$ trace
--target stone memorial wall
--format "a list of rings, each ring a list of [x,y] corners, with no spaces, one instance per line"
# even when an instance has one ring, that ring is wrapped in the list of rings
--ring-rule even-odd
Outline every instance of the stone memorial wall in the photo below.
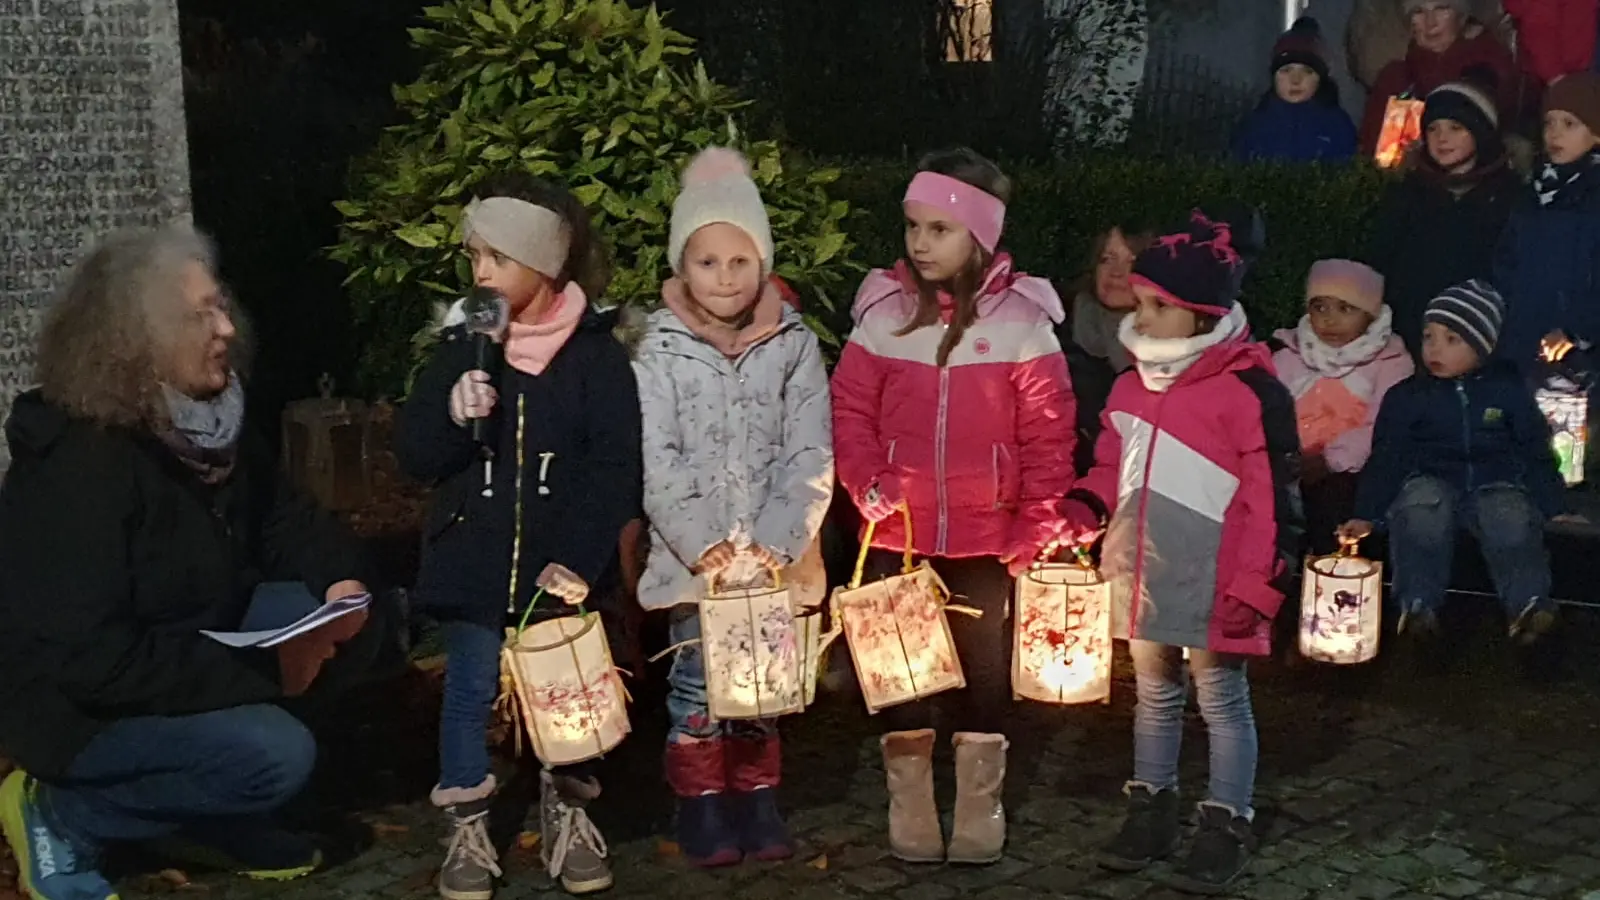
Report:
[[[66,272],[102,235],[122,227],[160,224],[187,213],[189,180],[176,0],[0,0],[0,419],[8,413],[13,398],[32,384],[34,342],[41,314]],[[9,461],[0,441],[0,469]]]

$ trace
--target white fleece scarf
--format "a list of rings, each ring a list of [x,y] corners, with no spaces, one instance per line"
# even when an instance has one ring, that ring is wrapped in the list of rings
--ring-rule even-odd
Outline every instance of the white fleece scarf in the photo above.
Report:
[[[1320,339],[1312,328],[1309,313],[1301,318],[1296,331],[1298,350],[1307,367],[1321,377],[1341,379],[1358,368],[1371,362],[1383,351],[1392,335],[1392,310],[1385,304],[1378,315],[1363,334],[1342,347],[1332,347]]]
[[[1133,357],[1141,379],[1147,389],[1157,393],[1165,392],[1182,374],[1210,348],[1235,339],[1246,333],[1248,322],[1242,306],[1235,304],[1227,316],[1220,320],[1211,332],[1187,338],[1159,339],[1140,335],[1134,330],[1135,314],[1125,317],[1119,327],[1119,339]]]

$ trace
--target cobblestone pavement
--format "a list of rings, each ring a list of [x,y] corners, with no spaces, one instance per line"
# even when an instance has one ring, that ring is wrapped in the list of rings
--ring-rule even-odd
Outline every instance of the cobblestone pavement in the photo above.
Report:
[[[1595,765],[1600,708],[1594,671],[1550,685],[1526,685],[1482,649],[1449,676],[1425,676],[1393,666],[1377,671],[1258,667],[1253,679],[1262,740],[1258,825],[1263,847],[1234,896],[1256,900],[1600,898],[1600,768]],[[1143,876],[1115,876],[1094,866],[1089,850],[1113,833],[1121,814],[1119,787],[1130,767],[1131,690],[1125,671],[1110,706],[1061,709],[1019,704],[1007,795],[1012,827],[1008,858],[988,868],[911,867],[888,859],[881,847],[885,795],[873,724],[852,694],[837,694],[803,717],[786,720],[786,800],[803,852],[790,864],[746,866],[712,874],[690,871],[665,841],[670,805],[658,774],[661,725],[647,714],[625,749],[613,758],[596,819],[610,840],[619,897],[870,898],[905,900],[1063,898],[1167,898],[1158,870]],[[125,899],[202,890],[211,898],[422,898],[432,896],[442,830],[422,799],[433,772],[430,686],[419,674],[410,686],[389,686],[362,700],[356,713],[320,713],[315,719],[328,735],[324,772],[313,789],[314,815],[335,848],[327,871],[290,885],[253,885],[227,876],[192,873],[188,890],[172,886],[179,876],[126,876]],[[559,897],[531,851],[510,850],[502,900]],[[1204,787],[1204,731],[1197,717],[1190,720],[1184,776],[1191,800]],[[511,811],[504,841],[514,845],[518,813]]]

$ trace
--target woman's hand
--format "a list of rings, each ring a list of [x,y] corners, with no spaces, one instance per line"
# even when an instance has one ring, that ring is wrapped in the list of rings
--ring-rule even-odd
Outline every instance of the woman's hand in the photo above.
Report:
[[[466,426],[470,420],[487,417],[492,411],[497,400],[497,392],[490,384],[491,376],[482,370],[468,370],[458,379],[450,392],[449,411],[452,420],[459,426]]]
[[[1373,523],[1367,520],[1351,519],[1338,527],[1334,532],[1341,545],[1353,545],[1371,535],[1374,529]]]
[[[570,570],[558,563],[549,563],[536,580],[536,585],[546,592],[561,599],[568,605],[574,606],[582,604],[589,594],[589,587],[585,581]]]
[[[371,594],[364,582],[352,579],[347,579],[338,582],[329,587],[325,594],[324,601],[328,603],[365,594]]]

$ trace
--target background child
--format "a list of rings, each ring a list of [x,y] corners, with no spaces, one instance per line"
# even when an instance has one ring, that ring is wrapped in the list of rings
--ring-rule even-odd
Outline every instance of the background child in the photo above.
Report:
[[[1428,301],[1444,289],[1467,280],[1491,277],[1495,248],[1509,216],[1513,199],[1522,189],[1516,175],[1509,169],[1505,145],[1499,134],[1496,108],[1488,90],[1465,81],[1443,85],[1428,95],[1424,113],[1425,139],[1412,151],[1403,180],[1389,187],[1379,205],[1367,262],[1385,277],[1386,300],[1393,310],[1393,326],[1414,356],[1420,353],[1423,311]]]
[[[1399,337],[1392,333],[1392,311],[1383,302],[1383,277],[1367,266],[1347,260],[1331,259],[1314,262],[1306,279],[1307,311],[1295,329],[1280,330],[1274,337],[1281,346],[1272,357],[1279,378],[1294,396],[1301,452],[1301,484],[1312,553],[1326,554],[1337,548],[1333,531],[1353,514],[1357,477],[1371,453],[1372,430],[1382,398],[1390,388],[1414,374],[1414,362]]]
[[[431,797],[449,818],[452,835],[439,881],[440,894],[450,900],[482,900],[491,896],[500,868],[485,826],[495,784],[486,743],[492,707],[499,690],[499,655],[508,623],[514,625],[539,589],[552,596],[541,600],[535,617],[568,614],[565,603],[612,604],[619,593],[618,548],[622,529],[639,514],[641,469],[637,389],[627,352],[611,333],[615,318],[592,310],[580,280],[598,289],[605,279],[585,208],[564,188],[515,172],[482,184],[464,214],[463,236],[477,285],[497,290],[507,301],[511,320],[486,369],[479,370],[474,342],[465,332],[459,303],[446,317],[440,343],[399,415],[394,449],[405,472],[436,485],[417,584],[418,604],[443,622],[447,657],[440,726],[440,780]],[[541,851],[564,887],[573,894],[602,890],[613,884],[603,844],[583,809],[601,790],[588,764],[541,772]],[[497,452],[492,496],[483,496],[483,472],[471,425],[485,418],[487,442]]]
[[[1357,139],[1354,123],[1340,105],[1338,86],[1329,73],[1328,54],[1316,19],[1304,16],[1279,38],[1272,50],[1271,67],[1272,86],[1235,132],[1232,149],[1234,159],[1245,161],[1341,162],[1355,155]]]
[[[1550,430],[1515,368],[1506,362],[1486,362],[1493,350],[1506,312],[1500,294],[1486,282],[1470,281],[1446,290],[1428,306],[1422,357],[1426,371],[1394,388],[1384,399],[1375,428],[1372,459],[1361,476],[1355,519],[1340,528],[1342,539],[1361,539],[1377,528],[1387,528],[1401,636],[1423,641],[1438,636],[1438,613],[1450,582],[1457,531],[1469,530],[1479,542],[1506,611],[1511,638],[1526,644],[1550,629],[1556,620],[1542,530],[1547,520],[1564,512],[1564,487],[1550,446]]]
[[[1066,354],[1075,398],[1078,436],[1074,462],[1076,470],[1083,473],[1092,464],[1094,439],[1098,435],[1100,414],[1115,377],[1132,366],[1132,360],[1118,338],[1119,325],[1136,304],[1129,280],[1134,259],[1154,238],[1153,232],[1141,226],[1119,223],[1099,234],[1091,243],[1088,269],[1075,294],[1067,320],[1056,327],[1057,338]]]
[[[715,147],[697,156],[684,172],[681,192],[674,203],[668,249],[675,276],[663,285],[663,307],[653,313],[635,358],[644,420],[644,504],[653,540],[638,596],[645,609],[671,609],[670,640],[674,645],[701,637],[697,604],[710,583],[735,587],[756,582],[805,558],[815,571],[783,582],[821,583],[821,557],[811,552],[832,497],[833,457],[827,377],[817,340],[769,279],[774,246],[764,205],[742,155]],[[677,798],[679,843],[688,861],[701,867],[736,864],[745,853],[764,861],[786,858],[794,852],[775,800],[781,759],[776,720],[716,722],[708,714],[702,650],[693,644],[679,649],[669,676],[668,710],[671,722],[665,757],[665,775]]]
[[[1191,221],[1140,254],[1132,277],[1139,308],[1123,324],[1123,341],[1137,360],[1136,371],[1119,378],[1108,403],[1096,464],[1066,503],[1110,514],[1100,570],[1111,586],[1113,637],[1128,640],[1136,676],[1133,777],[1124,788],[1130,803],[1123,828],[1104,849],[1104,865],[1131,873],[1173,853],[1180,843],[1178,794],[1179,756],[1187,694],[1185,647],[1210,741],[1210,786],[1199,808],[1199,831],[1174,883],[1182,889],[1219,894],[1241,874],[1256,842],[1252,829],[1257,740],[1246,674],[1246,658],[1270,653],[1272,622],[1283,599],[1281,581],[1297,551],[1299,509],[1293,475],[1297,450],[1292,398],[1275,378],[1266,346],[1250,341],[1247,320],[1238,298],[1244,266],[1230,226],[1196,211]]]
[[[1567,341],[1586,347],[1600,340],[1600,148],[1600,76],[1585,71],[1564,77],[1549,88],[1544,103],[1544,158],[1537,167],[1531,189],[1525,191],[1502,239],[1496,270],[1497,284],[1505,290],[1510,312],[1497,352],[1526,372],[1537,364],[1542,339],[1557,344]]]
[[[1001,798],[1008,744],[1003,732],[1011,697],[1009,604],[1013,573],[1026,568],[1063,530],[1056,502],[1073,483],[1074,407],[1066,362],[1051,328],[1065,317],[1061,302],[1047,281],[1018,274],[999,244],[1011,184],[994,164],[968,149],[926,156],[904,197],[906,260],[868,275],[854,302],[855,325],[833,378],[835,446],[841,482],[866,519],[877,523],[868,570],[878,576],[898,571],[908,539],[899,509],[909,509],[917,554],[928,558],[951,592],[984,612],[981,618],[953,615],[949,623],[967,681],[966,689],[885,710],[883,749],[890,793],[889,834],[892,853],[907,861],[985,863],[1000,859],[1006,834]],[[954,732],[958,793],[952,834],[947,853],[933,796],[932,759],[936,706]]]

